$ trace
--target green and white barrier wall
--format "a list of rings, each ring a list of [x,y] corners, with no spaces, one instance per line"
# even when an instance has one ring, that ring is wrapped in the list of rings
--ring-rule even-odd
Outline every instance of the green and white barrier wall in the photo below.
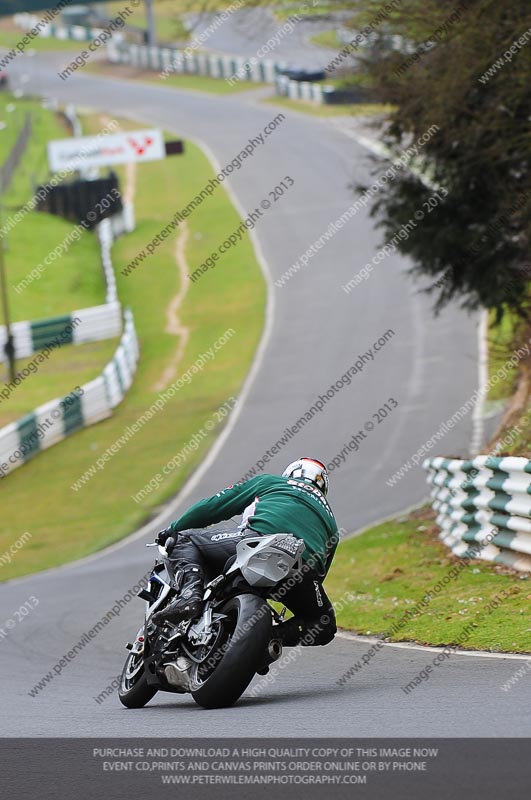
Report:
[[[15,323],[11,326],[17,360],[27,358],[50,346],[61,346],[69,344],[80,344],[112,338],[119,336],[122,329],[122,320],[120,303],[115,300],[104,305],[77,310],[65,315],[37,321],[23,321]],[[6,360],[4,349],[6,338],[6,326],[0,326],[0,362]]]
[[[91,41],[101,35],[103,29],[76,25],[68,25],[52,23],[42,26],[42,21],[40,17],[27,13],[14,14],[13,19],[16,26],[26,31],[30,31],[37,23],[41,23],[39,31],[39,36],[43,38],[56,38],[62,40]],[[113,34],[122,38],[122,33]]]
[[[254,65],[248,64],[248,58],[204,53],[189,53],[185,50],[168,47],[148,46],[119,42],[115,40],[107,44],[107,58],[111,63],[124,64],[140,69],[156,71],[168,75],[176,73],[208,76],[214,78],[229,79],[235,76],[244,80],[256,82],[274,83],[279,68],[285,67],[284,62],[275,62],[267,59],[261,60]]]
[[[132,202],[122,199],[123,207],[121,212],[103,220],[98,227],[98,231],[100,238],[100,242],[102,242],[102,235],[104,238],[107,234],[107,228],[109,228],[114,240],[119,236],[133,231],[135,227],[135,221],[134,206]],[[109,256],[110,259],[110,251]]]
[[[76,431],[105,419],[122,400],[132,383],[138,362],[139,350],[132,312],[125,309],[121,339],[113,358],[98,377],[82,386],[75,387],[68,396],[51,400],[20,419],[0,429],[0,479],[41,452],[54,445]],[[46,355],[46,351],[69,343],[74,344],[116,337],[122,330],[122,313],[116,290],[116,283],[111,257],[112,243],[117,236],[134,228],[134,215],[131,206],[124,213],[104,220],[96,227],[107,288],[106,303],[101,306],[84,309],[51,319],[34,322],[19,322],[12,326],[17,358],[29,357],[36,353],[43,354],[33,359],[15,379],[0,391],[0,402],[7,400],[11,392],[16,391],[26,375],[38,368],[38,360]],[[0,330],[1,357],[4,358],[5,330],[4,326]]]
[[[96,232],[99,242],[101,263],[104,274],[106,285],[106,304],[112,304],[117,302],[118,298],[115,274],[112,261],[111,251],[114,240],[122,235],[133,231],[135,227],[134,205],[130,202],[124,202],[122,211],[101,221],[96,227]]]
[[[132,384],[139,356],[139,350],[132,312],[127,309],[124,314],[124,331],[119,345],[112,360],[97,378],[81,386],[75,387],[68,396],[55,399],[39,407],[19,420],[0,429],[0,478],[4,477],[16,468],[21,466],[40,452],[58,443],[74,432],[107,418],[121,401]]]
[[[457,556],[469,555],[524,571],[531,571],[531,461],[521,457],[497,457],[482,455],[470,460],[447,459],[439,457],[426,460],[423,465],[428,472],[428,482],[431,486],[432,505],[437,514],[437,523],[441,529],[440,538]]]
[[[125,204],[122,213],[102,221],[97,227],[96,232],[99,240],[101,261],[106,283],[106,304],[74,311],[69,314],[37,321],[23,321],[12,324],[11,329],[17,359],[27,358],[49,346],[57,346],[69,344],[78,344],[109,339],[120,335],[122,328],[122,313],[117,293],[115,275],[112,263],[111,250],[114,239],[121,235],[134,229],[134,212],[132,204]],[[4,348],[7,337],[5,326],[0,326],[0,363],[6,360]]]

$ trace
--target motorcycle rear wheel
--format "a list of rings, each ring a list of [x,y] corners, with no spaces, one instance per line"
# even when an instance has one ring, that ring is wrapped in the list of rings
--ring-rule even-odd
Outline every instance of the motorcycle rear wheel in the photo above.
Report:
[[[211,709],[231,706],[239,699],[264,661],[272,630],[272,619],[271,610],[265,600],[253,594],[242,594],[231,598],[221,607],[220,612],[226,616],[216,650],[209,658],[213,657],[220,662],[210,671],[200,664],[194,664],[191,673],[191,693],[196,703],[206,709]]]

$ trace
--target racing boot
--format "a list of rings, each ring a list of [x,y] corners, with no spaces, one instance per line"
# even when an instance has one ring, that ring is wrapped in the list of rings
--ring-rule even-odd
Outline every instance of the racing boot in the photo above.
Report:
[[[175,624],[182,621],[192,619],[198,616],[202,610],[204,589],[204,583],[202,570],[197,566],[187,566],[184,576],[183,585],[178,597],[162,610],[154,614],[153,620],[157,625],[167,621]]]

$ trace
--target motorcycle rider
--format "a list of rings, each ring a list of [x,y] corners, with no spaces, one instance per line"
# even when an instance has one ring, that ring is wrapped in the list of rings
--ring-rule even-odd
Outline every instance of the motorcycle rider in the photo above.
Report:
[[[295,643],[303,636],[304,644],[325,645],[333,639],[337,629],[333,607],[321,584],[330,567],[339,539],[338,526],[326,498],[329,482],[326,466],[316,459],[302,457],[288,465],[281,475],[264,474],[227,488],[214,495],[198,502],[158,535],[158,542],[163,545],[171,535],[177,539],[171,556],[175,569],[183,569],[184,577],[179,596],[164,609],[153,616],[155,623],[176,622],[198,616],[202,608],[205,564],[210,565],[221,572],[228,558],[235,555],[237,542],[246,536],[267,535],[283,532],[290,533],[305,542],[300,580],[290,588],[280,586],[273,598],[277,598],[293,612],[295,620],[284,623],[286,633]],[[244,514],[238,531],[193,530],[226,520],[236,514]]]

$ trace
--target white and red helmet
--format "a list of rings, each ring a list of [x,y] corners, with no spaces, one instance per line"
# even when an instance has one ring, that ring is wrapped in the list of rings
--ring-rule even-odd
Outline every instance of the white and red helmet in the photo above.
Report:
[[[328,473],[324,464],[316,459],[302,457],[287,466],[281,476],[285,477],[300,478],[310,480],[326,496],[329,486],[329,478]]]

